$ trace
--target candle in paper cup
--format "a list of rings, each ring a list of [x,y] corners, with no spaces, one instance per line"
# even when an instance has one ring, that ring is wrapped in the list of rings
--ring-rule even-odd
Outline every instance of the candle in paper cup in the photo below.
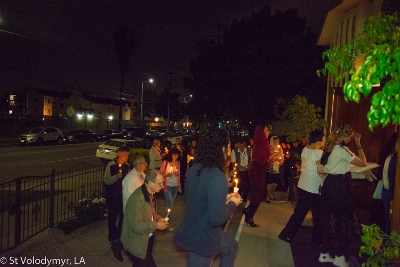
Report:
[[[234,193],[238,193],[239,189],[238,187],[234,187]]]
[[[168,212],[166,217],[165,218],[165,219],[168,223],[169,219],[170,209],[168,209]]]

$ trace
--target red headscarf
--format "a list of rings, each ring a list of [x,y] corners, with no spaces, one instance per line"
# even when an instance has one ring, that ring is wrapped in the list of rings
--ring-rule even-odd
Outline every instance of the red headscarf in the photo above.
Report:
[[[252,161],[254,161],[258,162],[262,164],[265,164],[269,162],[269,158],[271,154],[270,145],[269,141],[268,140],[262,127],[257,125],[255,131],[254,136],[254,140],[252,156]]]

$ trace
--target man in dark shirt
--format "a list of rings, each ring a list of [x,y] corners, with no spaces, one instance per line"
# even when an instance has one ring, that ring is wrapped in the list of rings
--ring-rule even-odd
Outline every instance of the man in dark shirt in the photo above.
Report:
[[[123,262],[123,258],[121,252],[123,248],[120,240],[121,230],[122,230],[123,214],[122,182],[126,175],[129,171],[129,166],[127,162],[129,155],[129,148],[123,147],[119,149],[117,158],[109,162],[106,167],[103,180],[106,185],[106,200],[108,207],[108,238],[111,244],[111,249],[113,252],[116,259]]]

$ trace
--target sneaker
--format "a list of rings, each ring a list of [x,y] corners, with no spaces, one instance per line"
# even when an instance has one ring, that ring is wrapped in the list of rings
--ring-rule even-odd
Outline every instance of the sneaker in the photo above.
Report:
[[[335,256],[334,260],[333,261],[333,265],[340,267],[348,267],[348,264],[344,256],[339,256],[341,257]]]
[[[329,262],[329,263],[334,261],[330,255],[329,253],[320,253],[320,255],[318,261],[321,263],[325,263]]]

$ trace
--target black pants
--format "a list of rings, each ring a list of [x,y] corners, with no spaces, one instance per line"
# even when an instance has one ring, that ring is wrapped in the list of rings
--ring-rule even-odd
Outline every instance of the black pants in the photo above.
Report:
[[[243,197],[241,198],[245,201],[247,201],[248,194],[250,186],[249,181],[248,175],[248,171],[243,172],[239,171],[237,173],[239,182],[238,187],[239,187],[239,191],[238,193]]]
[[[321,214],[320,195],[308,192],[299,188],[298,189],[299,198],[295,209],[293,214],[286,225],[286,227],[282,230],[281,235],[293,239],[300,227],[310,208],[311,209],[313,218],[313,229],[312,242],[317,245],[322,245],[322,235]]]
[[[152,253],[153,244],[154,244],[155,235],[153,234],[149,239],[147,250],[146,257],[145,259],[142,259],[133,255],[132,256],[133,267],[156,267],[156,265],[153,258]]]
[[[119,239],[121,234],[123,219],[123,210],[122,195],[121,198],[111,199],[110,198],[107,202],[108,206],[108,237],[109,241],[114,241]]]

